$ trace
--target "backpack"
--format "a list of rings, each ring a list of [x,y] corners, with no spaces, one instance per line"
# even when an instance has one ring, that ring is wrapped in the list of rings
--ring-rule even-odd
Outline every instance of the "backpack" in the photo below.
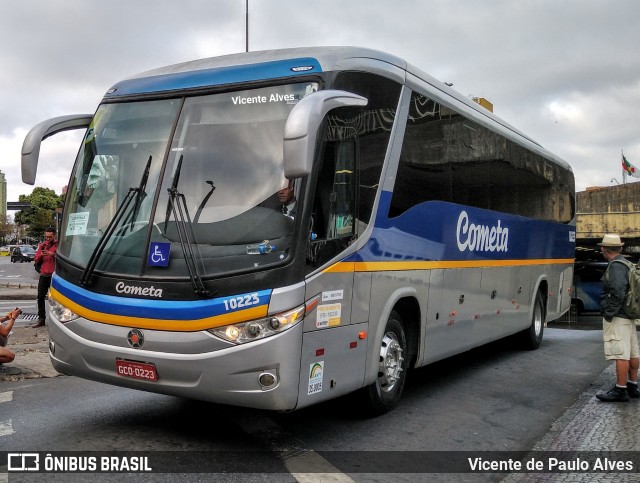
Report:
[[[623,310],[628,317],[635,319],[640,319],[640,270],[631,262],[625,259],[626,260],[613,260],[612,263],[617,262],[622,263],[628,267],[628,290],[623,305]]]

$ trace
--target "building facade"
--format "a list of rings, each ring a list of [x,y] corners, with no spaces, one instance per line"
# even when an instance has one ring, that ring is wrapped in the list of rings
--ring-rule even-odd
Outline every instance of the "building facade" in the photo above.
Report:
[[[640,253],[640,182],[634,182],[608,187],[590,188],[585,191],[576,193],[576,208],[577,216],[576,220],[577,236],[576,244],[579,252],[580,248],[598,251],[597,243],[601,240],[605,233],[618,233],[625,242],[625,253]]]

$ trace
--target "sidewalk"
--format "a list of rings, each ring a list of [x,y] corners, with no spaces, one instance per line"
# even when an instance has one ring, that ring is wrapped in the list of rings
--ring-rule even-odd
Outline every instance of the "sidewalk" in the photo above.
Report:
[[[21,315],[16,321],[9,339],[9,347],[17,356],[12,363],[0,365],[0,382],[53,377],[60,375],[52,366],[49,358],[48,345],[48,330],[47,326],[36,329],[30,328],[36,320],[24,320]],[[37,284],[20,284],[3,282],[0,286],[0,300],[28,300],[35,301],[37,297]]]
[[[605,403],[598,400],[594,395],[611,387],[615,381],[615,365],[611,364],[591,385],[564,414],[553,423],[547,435],[534,446],[532,455],[540,459],[543,452],[552,452],[547,456],[562,454],[558,457],[567,461],[599,455],[622,461],[632,459],[635,465],[632,472],[580,473],[571,472],[555,473],[515,473],[504,479],[502,483],[580,482],[591,483],[595,481],[606,482],[639,482],[638,452],[640,448],[640,433],[637,428],[637,420],[640,409],[640,399],[632,399],[628,402],[614,403]]]

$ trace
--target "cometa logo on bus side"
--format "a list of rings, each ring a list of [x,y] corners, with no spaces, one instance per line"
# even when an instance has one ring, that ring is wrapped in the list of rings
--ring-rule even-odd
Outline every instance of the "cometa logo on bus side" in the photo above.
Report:
[[[469,216],[466,211],[462,211],[459,216],[457,223],[457,228],[456,232],[458,249],[462,252],[466,250],[473,252],[508,252],[509,228],[501,226],[501,220],[498,220],[497,226],[493,226],[470,223]]]

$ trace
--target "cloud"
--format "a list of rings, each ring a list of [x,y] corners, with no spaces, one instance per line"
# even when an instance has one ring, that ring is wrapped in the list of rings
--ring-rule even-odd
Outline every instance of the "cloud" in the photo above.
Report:
[[[523,2],[508,0],[428,0],[346,2],[342,0],[319,0],[308,5],[295,0],[249,0],[249,42],[251,50],[322,45],[360,45],[394,53],[440,80],[450,82],[461,94],[487,97],[494,105],[495,113],[573,165],[578,191],[592,185],[610,185],[612,177],[620,176],[620,149],[624,149],[630,162],[640,163],[640,57],[636,52],[640,37],[637,21],[640,16],[640,2],[629,0],[603,2],[596,0],[542,0]],[[245,2],[221,0],[155,0],[152,6],[141,0],[56,0],[5,2],[0,11],[0,42],[6,46],[0,54],[4,74],[0,78],[0,169],[8,176],[10,199],[32,190],[19,181],[19,136],[42,119],[65,114],[93,112],[108,88],[119,80],[150,69],[193,59],[245,51]],[[43,158],[37,182],[60,191],[59,181],[67,177],[77,149],[69,139],[53,150],[51,168]]]

